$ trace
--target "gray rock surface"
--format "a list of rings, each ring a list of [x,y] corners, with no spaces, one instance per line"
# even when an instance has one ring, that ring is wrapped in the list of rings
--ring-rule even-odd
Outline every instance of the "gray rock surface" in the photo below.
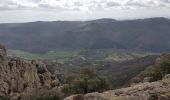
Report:
[[[33,89],[46,88],[54,87],[58,82],[57,78],[52,78],[53,75],[47,70],[46,65],[40,62],[34,61],[35,60],[29,61],[31,60],[26,60],[18,58],[7,57],[6,50],[4,46],[0,45],[0,96],[7,96],[11,98],[12,99],[10,100],[15,99],[22,93],[27,93],[32,91]]]

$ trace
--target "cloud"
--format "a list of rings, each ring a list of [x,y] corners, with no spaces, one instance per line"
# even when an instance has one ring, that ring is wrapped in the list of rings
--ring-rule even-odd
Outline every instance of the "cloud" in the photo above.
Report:
[[[0,9],[3,10],[11,10],[22,9],[26,9],[37,8],[38,6],[39,5],[31,1],[25,0],[0,0]]]
[[[108,3],[107,1],[107,6],[110,7],[121,6],[121,4],[117,2],[109,1]]]
[[[127,8],[131,9],[146,8],[151,8],[155,7],[155,8],[159,7],[164,8],[169,8],[170,6],[170,0],[0,0],[0,10],[15,10],[32,9],[48,9],[65,10],[72,10],[83,11],[100,10],[113,9],[118,8],[122,9]]]
[[[170,3],[170,0],[160,0],[161,2]]]

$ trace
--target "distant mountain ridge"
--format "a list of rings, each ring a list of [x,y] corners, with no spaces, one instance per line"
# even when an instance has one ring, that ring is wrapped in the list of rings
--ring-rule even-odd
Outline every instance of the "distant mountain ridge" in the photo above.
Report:
[[[32,52],[46,52],[52,50],[60,49],[65,48],[86,48],[90,49],[113,48],[118,49],[135,50],[139,50],[157,52],[166,52],[170,51],[170,19],[164,18],[150,18],[146,19],[129,20],[119,21],[112,19],[100,19],[88,21],[64,21],[44,22],[40,21],[36,22],[22,23],[0,24],[0,42],[4,44],[11,49],[20,49]]]

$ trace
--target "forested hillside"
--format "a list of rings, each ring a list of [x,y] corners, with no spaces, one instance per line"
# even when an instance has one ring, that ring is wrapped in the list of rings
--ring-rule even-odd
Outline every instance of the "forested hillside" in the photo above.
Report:
[[[135,50],[139,50],[157,52],[166,52],[170,50],[170,24],[170,20],[166,18],[148,18],[150,19],[127,20],[120,21],[111,19],[101,19],[89,21],[65,21],[43,22],[18,23],[17,24],[13,23],[9,24],[0,24],[0,42],[4,44],[11,49],[17,49],[29,51],[34,52],[45,52],[58,49],[65,48],[81,48],[90,49],[113,48],[118,49]]]

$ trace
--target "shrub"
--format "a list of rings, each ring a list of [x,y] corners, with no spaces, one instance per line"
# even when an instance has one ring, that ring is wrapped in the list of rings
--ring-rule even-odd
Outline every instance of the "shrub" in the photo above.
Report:
[[[65,85],[62,90],[66,95],[73,94],[83,94],[81,93],[85,94],[83,93],[97,92],[95,91],[101,92],[105,90],[109,89],[109,85],[106,79],[101,77],[97,75],[95,71],[92,69],[84,69],[82,70],[81,71],[79,77],[76,79],[71,83],[69,85]]]
[[[0,100],[9,100],[9,98],[4,96],[0,96]]]
[[[164,57],[162,58],[158,61],[154,63],[156,64],[154,64],[151,66],[150,66],[143,71],[143,72],[133,79],[133,82],[141,82],[141,80],[142,80],[146,77],[150,77],[150,81],[149,79],[150,82],[161,80],[166,74],[170,74],[170,59],[168,57]]]
[[[28,94],[25,94],[21,96],[21,100],[62,100],[63,99],[63,95],[57,90],[50,90],[43,89],[39,90],[35,90],[32,92]]]

